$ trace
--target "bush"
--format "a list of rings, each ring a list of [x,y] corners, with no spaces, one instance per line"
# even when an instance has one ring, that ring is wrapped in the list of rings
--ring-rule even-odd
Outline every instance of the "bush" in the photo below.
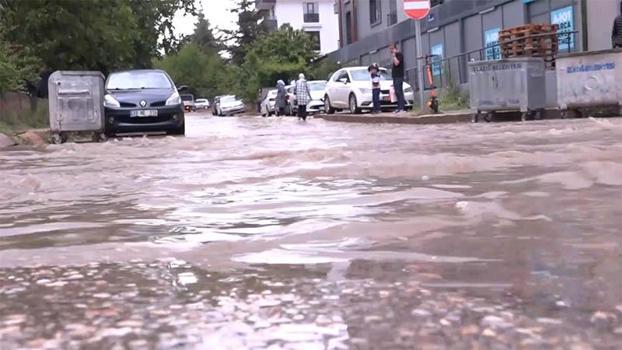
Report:
[[[16,91],[22,89],[25,85],[27,81],[33,81],[37,79],[37,72],[40,67],[40,62],[26,50],[11,46],[0,38],[0,93],[11,91]]]

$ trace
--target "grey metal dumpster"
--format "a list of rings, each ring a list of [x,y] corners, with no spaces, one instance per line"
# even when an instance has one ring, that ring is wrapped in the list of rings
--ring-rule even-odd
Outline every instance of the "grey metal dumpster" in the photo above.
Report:
[[[622,102],[622,50],[604,50],[599,51],[576,53],[565,55],[558,57],[556,62],[558,101],[563,118],[568,116],[568,110],[574,110],[578,112],[583,108],[621,106]]]
[[[49,92],[49,119],[53,142],[60,143],[65,141],[69,132],[90,132],[94,140],[104,139],[104,113],[103,109],[104,87],[104,77],[101,72],[87,71],[56,71],[50,76],[48,84]]]
[[[522,121],[531,116],[540,115],[546,106],[546,90],[545,65],[543,59],[526,57],[500,60],[469,62],[470,103],[474,122],[478,121],[483,112],[491,115],[499,111],[522,111]]]

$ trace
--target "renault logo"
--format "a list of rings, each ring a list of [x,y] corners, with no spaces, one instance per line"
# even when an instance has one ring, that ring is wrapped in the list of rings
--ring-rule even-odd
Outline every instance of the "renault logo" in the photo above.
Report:
[[[141,102],[140,100],[140,105],[141,107],[145,107],[146,105],[146,101],[142,100]]]

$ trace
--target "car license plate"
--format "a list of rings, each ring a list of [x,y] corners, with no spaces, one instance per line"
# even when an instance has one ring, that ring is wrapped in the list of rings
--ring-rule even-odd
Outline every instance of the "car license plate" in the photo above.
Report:
[[[158,115],[158,111],[156,110],[132,110],[130,116],[133,117],[154,117]]]
[[[390,102],[390,96],[384,96],[383,99],[384,101],[389,102]]]

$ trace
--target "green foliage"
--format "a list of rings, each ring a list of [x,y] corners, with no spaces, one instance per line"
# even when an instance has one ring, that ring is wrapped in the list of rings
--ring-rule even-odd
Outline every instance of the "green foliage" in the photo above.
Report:
[[[0,94],[9,91],[19,90],[26,82],[36,79],[40,64],[39,60],[26,49],[8,45],[9,44],[5,42],[0,38]]]
[[[202,12],[198,14],[197,23],[195,24],[195,28],[194,33],[187,38],[189,43],[190,42],[195,44],[205,51],[210,50],[215,50],[220,51],[224,48],[220,41],[215,37],[212,29],[209,22],[205,17]]]
[[[173,33],[172,18],[179,9],[194,14],[194,0],[65,0],[61,1],[51,0],[0,0],[0,22],[4,27],[4,39],[13,44],[31,49],[50,69],[92,69],[107,72],[114,69],[150,66],[153,57],[157,57],[160,51],[169,52],[173,51],[178,40]]]
[[[283,26],[278,30],[257,40],[253,46],[247,53],[239,74],[239,94],[248,100],[253,100],[259,88],[269,86],[274,86],[278,79],[289,81],[297,77],[300,72],[306,73],[310,63],[318,56],[315,52],[313,39],[303,31],[295,30],[288,26]]]
[[[313,62],[311,70],[309,74],[310,79],[317,80],[328,80],[329,76],[336,72],[338,70],[342,68],[342,66],[333,60],[329,58],[324,58]]]
[[[182,48],[179,52],[173,55],[169,55],[155,62],[155,66],[168,72],[171,76],[177,85],[187,85],[197,97],[212,97],[232,90],[231,70],[215,50],[203,50],[197,44],[189,43]]]
[[[262,18],[261,14],[255,11],[254,0],[238,0],[237,5],[239,5],[230,12],[237,14],[238,18],[237,23],[238,29],[234,31],[227,30],[223,31],[227,37],[227,41],[232,41],[233,45],[229,47],[233,63],[238,64],[242,64],[247,53],[257,40],[268,32],[264,25],[259,23]]]

